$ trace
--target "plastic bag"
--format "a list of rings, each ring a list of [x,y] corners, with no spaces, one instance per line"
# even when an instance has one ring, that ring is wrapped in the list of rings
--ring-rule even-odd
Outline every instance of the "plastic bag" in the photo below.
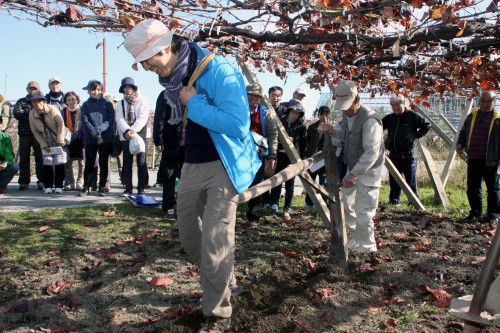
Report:
[[[136,134],[132,136],[129,142],[129,148],[130,152],[132,155],[136,155],[140,153],[144,153],[145,151],[145,144],[144,140],[138,135]]]

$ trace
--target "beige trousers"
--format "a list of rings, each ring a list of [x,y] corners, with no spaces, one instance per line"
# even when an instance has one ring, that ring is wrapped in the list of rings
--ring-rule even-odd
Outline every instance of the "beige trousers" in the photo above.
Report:
[[[346,226],[351,234],[351,237],[358,243],[360,248],[367,249],[376,248],[376,244],[374,236],[374,227],[373,218],[375,215],[378,202],[379,191],[379,187],[363,185],[359,180],[353,187],[341,187],[343,201]]]
[[[229,318],[232,312],[230,300],[231,293],[229,288],[233,275],[235,244],[235,225],[237,204],[230,200],[236,195],[236,191],[220,160],[212,162],[196,164],[184,163],[178,188],[177,205],[177,211],[180,241],[190,260],[199,267],[202,288],[203,290],[202,307],[204,316],[215,316]]]

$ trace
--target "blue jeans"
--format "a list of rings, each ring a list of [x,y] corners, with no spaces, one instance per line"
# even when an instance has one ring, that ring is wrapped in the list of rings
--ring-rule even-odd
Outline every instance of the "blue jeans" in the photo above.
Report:
[[[396,168],[404,177],[406,181],[414,193],[418,196],[416,176],[417,164],[417,158],[401,158],[399,159],[391,159]],[[390,193],[389,198],[390,202],[395,204],[399,204],[400,202],[401,189],[394,178],[389,173],[390,187]]]
[[[487,190],[487,214],[493,216],[498,216],[500,213],[499,205],[500,201],[500,197],[499,176],[497,172],[497,166],[487,166],[485,160],[479,160],[469,159],[467,173],[467,194],[472,214],[477,217],[481,217],[482,211],[482,181],[484,180]]]
[[[1,170],[0,171],[0,189],[5,191],[8,184],[13,178],[18,171],[19,171],[20,167],[17,163],[13,163],[5,169]]]

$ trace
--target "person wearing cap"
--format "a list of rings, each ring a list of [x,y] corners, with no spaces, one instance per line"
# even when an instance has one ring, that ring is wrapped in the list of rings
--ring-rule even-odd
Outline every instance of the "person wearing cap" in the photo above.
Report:
[[[39,84],[34,81],[30,81],[26,87],[27,95],[19,99],[15,104],[13,113],[14,118],[18,120],[18,128],[19,142],[18,146],[19,158],[19,165],[20,167],[18,180],[19,186],[19,190],[26,190],[29,188],[31,173],[31,164],[30,160],[32,149],[35,159],[35,172],[37,179],[37,184],[38,190],[44,190],[45,188],[43,181],[44,177],[44,168],[41,148],[34,136],[29,123],[29,115],[32,110],[32,106],[28,99],[30,93],[39,90]]]
[[[147,142],[146,135],[150,109],[146,98],[140,92],[132,77],[126,77],[122,79],[119,91],[124,97],[118,104],[115,116],[117,131],[122,142],[123,160],[122,172],[125,189],[124,194],[128,195],[133,193],[132,177],[133,157],[129,148],[129,141],[133,136],[138,135],[145,142]],[[144,189],[146,184],[146,152],[142,152],[136,155],[137,171],[138,184],[137,185],[137,191],[139,195],[145,195]]]
[[[297,100],[301,102],[306,96],[305,90],[303,88],[299,87],[294,92],[292,96],[292,99]]]
[[[55,106],[59,111],[61,110],[65,107],[64,100],[63,101],[64,94],[61,89],[62,87],[61,81],[59,77],[53,77],[51,78],[50,78],[48,83],[49,91],[45,96],[48,104]]]
[[[90,80],[86,87],[81,88],[87,91],[90,96],[82,105],[81,110],[81,120],[84,136],[85,155],[84,184],[83,188],[79,193],[80,196],[85,196],[89,193],[93,180],[96,180],[93,175],[97,156],[99,153],[99,171],[100,169],[98,190],[99,196],[106,196],[106,186],[108,175],[109,157],[113,148],[113,144],[115,124],[115,111],[112,102],[106,100],[103,96],[103,86],[101,82],[97,80]]]
[[[31,93],[28,100],[33,105],[33,111],[30,113],[29,118],[31,129],[40,146],[44,152],[43,156],[44,172],[45,194],[53,194],[53,187],[56,194],[63,194],[63,184],[65,176],[65,170],[64,166],[67,160],[67,150],[64,139],[65,128],[63,120],[59,110],[55,106],[47,104],[46,99],[42,92],[38,90]],[[55,148],[61,148],[55,152]]]
[[[266,152],[259,150],[259,157],[263,162],[261,167],[258,171],[250,187],[260,183],[264,178],[264,173],[267,176],[271,176],[274,172],[276,165],[278,138],[278,132],[276,123],[271,116],[269,109],[260,103],[261,98],[260,87],[258,84],[253,84],[246,87],[250,110],[250,119],[251,121],[250,130],[256,137],[261,139],[264,138],[268,148]],[[254,209],[256,205],[260,205],[261,196],[248,200],[248,209],[246,215],[249,221],[256,221],[260,218],[255,214]]]
[[[308,142],[307,137],[307,128],[304,123],[305,111],[300,101],[292,99],[287,104],[288,106],[284,116],[280,119],[286,131],[293,143],[301,159],[305,159],[307,156],[307,146]],[[293,178],[285,182],[285,198],[283,210],[283,216],[286,221],[290,220],[292,211],[291,209],[294,193],[295,176]],[[278,151],[276,173],[281,171],[291,164],[291,162],[286,153],[283,147],[279,143],[278,147]],[[270,199],[271,205],[271,210],[278,211],[279,201],[281,194],[282,186],[277,186],[271,190],[271,195]]]
[[[144,69],[158,74],[160,83],[165,89],[164,98],[171,111],[166,123],[175,124],[183,121],[185,109],[187,105],[185,132],[185,158],[178,190],[177,211],[180,241],[190,260],[200,267],[201,284],[203,289],[202,308],[206,318],[203,328],[198,332],[223,332],[229,329],[232,310],[230,299],[231,293],[230,286],[233,280],[235,241],[236,204],[231,198],[248,188],[261,165],[250,131],[250,119],[248,102],[243,77],[226,59],[219,55],[211,59],[190,88],[186,86],[195,69],[210,52],[193,43],[188,43],[175,35],[160,20],[148,19],[138,23],[125,38],[124,46],[134,57],[136,62],[141,64]]]
[[[344,161],[348,167],[347,175],[342,180],[342,190],[346,225],[351,235],[348,245],[350,250],[361,252],[377,252],[377,246],[375,242],[373,218],[378,204],[378,200],[384,156],[383,131],[382,122],[375,112],[361,103],[357,88],[353,81],[341,81],[334,90],[335,103],[334,110],[341,110],[347,118],[347,125],[339,128],[327,122],[322,124],[322,129],[344,142]]]
[[[275,111],[277,115],[281,118],[284,114],[286,110],[286,107],[282,104],[282,100],[283,90],[281,87],[277,86],[273,86],[269,88],[268,93],[271,104]]]
[[[324,136],[320,124],[329,121],[330,113],[330,107],[324,105],[319,108],[319,120],[312,124],[308,126],[307,131],[308,144],[307,147],[308,149],[307,156],[310,157],[323,149],[324,143]],[[310,175],[313,180],[319,175],[319,184],[324,185],[326,181],[325,170],[324,166],[318,170],[314,172],[308,171]],[[308,210],[314,207],[312,200],[306,192],[305,205],[305,209]]]
[[[414,193],[418,196],[416,175],[417,167],[417,141],[429,131],[431,126],[430,122],[415,112],[410,110],[405,107],[405,98],[401,95],[393,95],[390,99],[390,103],[393,113],[386,115],[382,120],[384,130],[387,130],[387,136],[385,140],[385,147],[389,152],[389,158],[393,163],[397,170],[405,177],[406,181]],[[401,189],[393,176],[389,173],[390,188],[389,203],[395,205],[399,205],[400,201]]]
[[[81,119],[80,97],[75,92],[71,91],[65,94],[63,101],[66,106],[60,111],[65,125],[72,134],[72,139],[68,146],[68,158],[65,167],[65,174],[68,186],[63,189],[74,191],[74,190],[81,191],[83,188],[83,174],[84,170],[83,149],[83,141],[78,136]],[[78,172],[76,180],[74,173],[73,164],[76,160],[77,164]]]
[[[2,130],[0,130],[0,194],[7,194],[7,185],[13,178],[19,170],[19,165],[13,161],[15,156],[13,151],[12,142],[10,136]],[[0,128],[3,123],[4,119],[0,116]]]

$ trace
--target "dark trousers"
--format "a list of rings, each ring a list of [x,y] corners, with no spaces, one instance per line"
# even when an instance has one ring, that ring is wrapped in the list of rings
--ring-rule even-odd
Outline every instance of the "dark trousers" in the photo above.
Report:
[[[251,187],[258,184],[263,181],[264,177],[264,173],[265,165],[266,160],[264,159],[261,166],[256,174],[252,183],[250,186]],[[261,203],[262,203],[262,196],[258,196],[258,197],[252,199],[248,201],[248,210],[246,211],[251,212],[254,208],[255,206]]]
[[[292,203],[294,193],[294,189],[295,177],[285,182],[285,197],[284,210],[290,208]],[[278,154],[276,170],[275,173],[279,172],[286,168],[290,163],[290,161],[286,154],[286,153],[279,152]],[[280,200],[282,186],[281,184],[271,190],[270,203],[273,204],[279,205],[279,198]]]
[[[127,191],[132,191],[133,187],[132,181],[132,177],[133,161],[134,156],[130,152],[129,145],[129,141],[125,140],[127,141],[122,141],[123,147],[123,157],[122,176],[123,182]],[[146,152],[140,153],[136,155],[137,172],[138,180],[137,189],[144,189],[146,182],[146,174],[147,170],[146,159],[147,146],[146,148]]]
[[[396,168],[404,177],[406,181],[414,193],[418,196],[416,176],[417,164],[417,158],[404,158],[402,159],[391,159]],[[399,204],[400,202],[401,189],[392,175],[389,175],[390,185],[390,192],[389,199],[391,203]]]
[[[61,165],[54,165],[56,166],[49,165],[45,165],[44,168],[44,183],[46,188],[62,188],[65,176],[65,173],[64,164],[59,164]]]
[[[32,136],[19,136],[19,145],[18,149],[19,153],[19,163],[20,169],[19,174],[18,183],[21,184],[29,185],[30,181],[30,159],[31,151],[33,148],[35,159],[35,171],[38,181],[43,181],[44,177],[43,174],[44,170],[42,152],[39,144],[36,139]]]
[[[0,170],[0,189],[2,190],[6,190],[8,184],[19,170],[19,165],[15,163],[12,163],[12,164],[4,169]]]
[[[175,187],[176,178],[180,177],[180,173],[181,167],[179,161],[179,156],[172,154],[165,154],[163,151],[161,164],[164,166],[160,169],[163,173],[162,177],[163,181],[163,191],[162,210],[165,214],[170,209],[174,208],[176,204]]]
[[[108,176],[108,165],[109,157],[113,148],[112,143],[104,143],[100,145],[96,144],[88,144],[88,142],[85,146],[85,157],[84,180],[84,187],[87,188],[91,186],[93,176],[95,161],[98,152],[99,154],[99,165],[100,173],[99,186],[105,187]]]
[[[500,212],[499,208],[500,198],[499,175],[497,174],[498,166],[487,166],[485,160],[479,160],[469,159],[467,173],[467,193],[468,199],[471,209],[471,213],[475,216],[480,217],[482,213],[482,181],[484,180],[487,190],[487,214],[489,215],[498,216]]]

